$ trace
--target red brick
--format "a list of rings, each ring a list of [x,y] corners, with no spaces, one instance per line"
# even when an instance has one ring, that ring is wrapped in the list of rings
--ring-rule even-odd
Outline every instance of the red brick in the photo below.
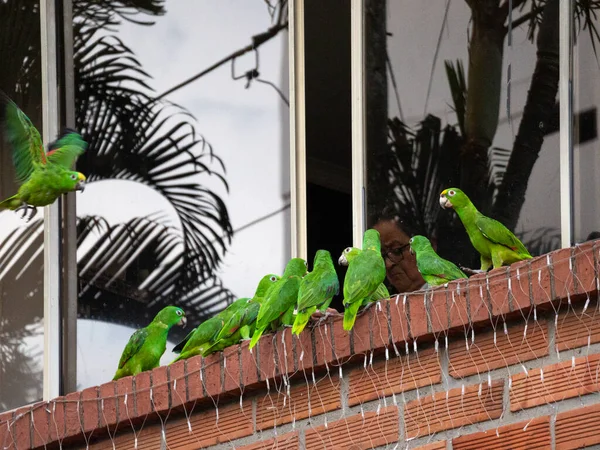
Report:
[[[150,394],[151,387],[150,370],[139,374],[134,377],[135,389],[135,395],[136,417],[144,417],[152,413],[153,409]],[[101,422],[102,424],[102,412],[100,412]],[[102,392],[99,393],[102,397]]]
[[[551,448],[551,442],[549,420],[549,415],[531,420],[503,426],[485,431],[462,436],[455,438],[452,442],[454,450],[505,449],[547,449]]]
[[[378,415],[376,412],[364,412],[364,417],[360,414],[338,420],[332,423],[305,430],[305,446],[306,450],[317,449],[367,449],[387,445],[398,441],[399,435],[398,410],[394,405],[386,408],[382,408]]]
[[[97,386],[96,386],[85,389],[81,393],[81,398],[83,410],[83,427],[85,432],[87,433],[98,428],[100,422],[99,417],[99,409],[98,400],[99,390]]]
[[[493,317],[504,316],[511,312],[509,299],[508,286],[508,271],[508,267],[500,267],[502,268],[495,269],[487,273],[486,285],[483,289],[488,288],[488,293]]]
[[[227,392],[240,391],[240,363],[238,353],[239,345],[233,345],[223,350],[223,384],[222,391]]]
[[[306,380],[291,386],[288,394],[285,386],[281,386],[280,392],[274,390],[257,399],[256,420],[256,430],[264,430],[302,419],[315,416],[341,408],[340,385],[338,377],[325,375],[316,380],[316,386],[312,381],[312,377],[308,376]]]
[[[598,319],[597,306],[597,301],[593,301],[588,304],[585,313],[583,309],[585,306],[585,302],[568,309],[560,314],[557,321],[555,336],[555,343],[560,351],[582,347],[592,344],[600,342],[600,322]]]
[[[560,250],[550,253],[552,264],[554,279],[554,287],[556,295],[559,299],[565,299],[575,292],[575,280],[573,276],[572,269],[574,269],[572,254],[572,248],[565,248]]]
[[[490,317],[490,307],[488,301],[488,295],[486,277],[486,273],[481,274],[477,274],[470,277],[467,281],[467,287],[469,302],[469,310],[472,323],[487,322]]]
[[[192,435],[188,433],[188,423],[186,417],[176,418],[170,418],[166,423],[166,432],[167,448],[182,450],[188,450],[202,448],[232,441],[253,434],[252,419],[252,406],[250,401],[245,401],[241,411],[238,401],[219,407],[218,421],[215,407],[210,406],[191,415],[189,423],[191,427]],[[151,436],[160,436],[160,426],[153,430],[149,430]],[[160,446],[145,446],[147,450],[160,448]]]
[[[264,381],[267,379],[271,379],[276,376],[275,352],[273,346],[273,334],[268,334],[262,336],[255,347],[253,349],[253,353],[257,353],[257,365],[258,365],[260,381]]]
[[[600,354],[595,354],[590,356],[575,358],[573,368],[571,359],[563,362],[543,367],[543,380],[541,376],[541,368],[528,370],[528,375],[522,373],[512,376],[512,388],[510,392],[511,411],[515,411],[579,396],[600,391],[600,381],[598,377]]]
[[[46,410],[47,406],[47,402],[39,402],[32,407],[33,412],[32,423],[32,433],[33,441],[32,445],[34,448],[43,446],[48,443],[49,437],[49,415]],[[2,448],[2,426],[0,423],[0,448]]]
[[[589,241],[575,246],[574,251],[574,263],[576,274],[576,291],[578,294],[593,293],[597,293],[597,275],[596,266],[597,254],[594,253],[598,246],[598,241]]]
[[[169,401],[169,384],[167,372],[167,366],[161,366],[152,370],[152,398],[153,410],[161,413],[168,412],[170,408]]]
[[[312,332],[312,330],[306,330],[298,336],[294,336],[294,339],[296,347],[296,354],[298,370],[309,369],[313,366]]]
[[[15,416],[14,423],[12,430],[15,441],[17,444],[17,450],[25,450],[31,448],[30,434],[31,428],[31,407],[27,406],[27,407],[20,408],[15,411]]]
[[[130,418],[135,416],[134,404],[135,404],[134,400],[133,377],[128,376],[120,379],[115,382],[117,394],[117,403],[118,423],[129,421]],[[125,404],[125,398],[127,395],[127,404]]]
[[[600,404],[593,405],[560,413],[556,416],[555,429],[555,446],[556,450],[566,450],[582,448],[600,444]]]
[[[254,388],[259,382],[258,371],[258,367],[255,359],[256,353],[252,353],[248,350],[248,346],[250,341],[245,341],[241,343],[241,357],[242,377],[241,382],[244,389],[249,387]]]
[[[431,290],[428,298],[429,324],[429,328],[430,332],[437,334],[448,329],[449,324],[447,298],[448,290],[442,286]]]
[[[47,406],[50,412],[49,424],[50,432],[50,442],[61,441],[64,437],[65,430],[64,397],[57,397],[49,402]]]
[[[536,305],[548,304],[553,298],[552,280],[550,266],[548,265],[549,255],[544,255],[530,260],[529,266],[531,281],[531,300]]]
[[[441,431],[464,426],[469,424],[491,420],[500,417],[502,413],[503,380],[497,380],[492,382],[491,390],[487,383],[468,386],[464,387],[464,395],[462,395],[462,388],[451,389],[448,393],[442,392],[423,398],[411,401],[406,404],[404,417],[406,434],[407,439],[429,435]]]
[[[201,366],[202,356],[195,356],[185,360],[186,379],[188,395],[188,401],[195,401],[204,398],[203,379],[202,380]]]
[[[530,298],[529,288],[529,281],[530,277],[528,273],[529,269],[528,261],[521,261],[510,266],[508,272],[511,283],[511,291],[513,307],[513,311],[522,310],[528,310],[532,305]]]
[[[415,448],[414,450],[446,450],[447,446],[446,441],[438,441],[436,442]]]
[[[354,325],[352,329],[352,336],[354,352],[356,354],[361,354],[370,353],[372,349],[371,341],[372,343],[371,329],[373,318],[372,312],[372,307],[367,308],[369,309],[359,311]],[[317,347],[317,352],[319,352],[319,347]]]
[[[213,398],[217,397],[221,392],[221,386],[222,384],[221,379],[222,371],[221,373],[222,361],[221,363],[222,353],[216,353],[208,356],[202,360],[203,368],[203,377],[204,387],[206,391],[206,396]]]
[[[348,381],[348,405],[352,406],[399,393],[425,386],[430,386],[441,382],[441,369],[437,353],[432,348],[418,353],[412,353],[408,356],[397,357],[390,353],[390,360],[377,361],[365,369],[362,365],[350,371]]]
[[[468,336],[469,351],[467,345],[464,338],[451,342],[449,346],[449,365],[448,370],[450,375],[455,378],[463,378],[470,375],[483,374],[492,370],[542,357],[548,355],[548,336],[546,323],[529,321],[525,336],[525,323],[508,326],[506,335],[503,326],[499,321],[496,331],[496,343],[494,343],[494,330],[475,334],[474,344],[471,340],[471,335]]]
[[[81,402],[80,400],[81,396],[80,392],[69,393],[65,398],[65,424],[66,428],[65,433],[65,437],[73,437],[83,433],[80,416]]]
[[[171,390],[171,407],[174,408],[182,405],[187,402],[186,392],[185,361],[179,361],[168,366],[168,373]]]
[[[371,313],[371,328],[372,344],[373,350],[387,347],[389,343],[388,318],[386,306],[388,302],[387,300],[380,300],[369,308],[373,310]]]
[[[408,321],[404,304],[404,299],[408,300],[408,296],[398,295],[390,299],[390,315],[391,327],[392,341],[397,345],[406,341],[409,340]]]
[[[428,313],[425,302],[428,295],[428,291],[420,291],[418,295],[410,295],[409,300],[408,307],[410,319],[410,334],[413,339],[429,334],[428,329]]]
[[[277,357],[277,366],[281,375],[291,374],[295,372],[294,349],[292,329],[287,327],[277,333],[275,342]]]
[[[337,365],[345,363],[345,362],[352,357],[350,345],[350,333],[343,329],[343,320],[340,318],[336,318],[332,323],[332,329],[334,344],[332,359],[335,363]]]
[[[448,296],[448,303],[450,322],[450,328],[458,327],[462,328],[469,325],[469,317],[467,305],[468,305],[466,295],[468,284],[466,280],[456,280],[448,283],[449,298]]]
[[[12,416],[12,412],[8,413],[0,414],[0,448],[8,450],[14,450],[13,444],[14,440],[13,431],[11,430]]]
[[[252,444],[241,447],[236,447],[237,450],[268,450],[272,449],[283,450],[298,450],[298,436],[297,432],[291,432],[279,436]]]

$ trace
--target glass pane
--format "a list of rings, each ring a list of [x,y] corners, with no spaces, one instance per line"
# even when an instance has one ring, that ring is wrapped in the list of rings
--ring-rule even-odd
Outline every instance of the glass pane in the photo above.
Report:
[[[441,256],[471,268],[480,269],[480,260],[455,212],[440,208],[439,195],[447,187],[460,187],[483,214],[498,219],[522,239],[533,256],[558,247],[560,243],[558,114],[556,103],[558,91],[558,1],[538,2],[513,2],[520,5],[509,14],[507,2],[453,2],[426,2],[388,1],[368,2],[367,27],[367,105],[368,225],[380,229],[384,250],[397,249],[407,243],[411,235],[420,234],[429,237]],[[416,268],[415,259],[405,248],[394,264],[387,258],[388,280],[396,292],[417,290],[425,283]]]
[[[574,211],[575,215],[574,228],[574,242],[580,242],[600,238],[600,198],[598,194],[600,187],[600,149],[598,145],[597,110],[600,99],[600,82],[597,78],[600,72],[597,60],[598,37],[596,33],[598,25],[597,19],[587,23],[585,13],[588,8],[598,10],[598,5],[576,8],[575,32],[578,33],[574,50],[574,165]]]
[[[341,282],[348,267],[337,265],[337,260],[344,248],[352,244],[351,159],[351,95],[350,2],[326,2],[319,0],[304,0],[305,26],[305,78],[306,100],[306,152],[308,261],[311,268],[316,250],[323,249],[330,251]],[[342,311],[342,292],[333,299],[330,306]],[[323,29],[328,30],[327,39],[323,39]]]
[[[43,340],[43,208],[38,208],[36,217],[28,223],[21,216],[20,212],[5,210],[0,213],[0,412],[39,400],[42,396]],[[3,68],[0,75],[0,89],[20,107],[41,133],[42,127],[40,42],[40,20],[38,3],[31,1],[10,0],[0,3],[0,58]],[[12,160],[12,148],[7,144],[4,135],[0,141],[0,201],[16,194],[19,186],[15,180],[15,171]]]
[[[188,328],[172,327],[162,363],[173,361],[172,347],[193,327],[237,297],[251,297],[260,278],[267,273],[281,273],[289,256],[289,109],[286,7],[274,2],[238,0],[227,2],[168,2],[168,10],[157,6],[137,10],[119,6],[88,9],[76,2],[75,57],[78,126],[91,144],[78,167],[90,180],[85,192],[77,197],[79,244],[78,388],[82,388],[112,379],[122,351],[134,329],[146,326],[161,308],[172,303],[182,307],[187,314]],[[239,49],[248,50],[240,57],[228,58]],[[110,48],[114,53],[95,57]],[[156,97],[174,88],[177,88],[156,101]],[[108,16],[115,24],[106,26]],[[206,70],[221,60],[217,68]]]

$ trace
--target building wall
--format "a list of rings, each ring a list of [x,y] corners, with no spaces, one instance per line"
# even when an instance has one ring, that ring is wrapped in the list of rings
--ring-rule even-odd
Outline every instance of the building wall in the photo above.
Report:
[[[45,402],[0,415],[0,443],[6,449],[57,448],[60,441],[64,448],[119,449],[276,448],[280,449],[369,448],[470,449],[493,448],[578,448],[600,444],[600,332],[598,302],[600,241],[583,244],[440,287],[382,301],[361,314],[351,334],[342,330],[340,317],[332,318],[293,339],[288,329],[263,337],[250,353],[246,342],[206,358],[198,357]]]

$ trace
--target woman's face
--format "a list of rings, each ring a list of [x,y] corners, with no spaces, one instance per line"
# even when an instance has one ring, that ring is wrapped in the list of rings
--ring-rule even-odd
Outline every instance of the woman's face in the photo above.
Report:
[[[384,257],[386,266],[387,278],[399,293],[417,290],[422,287],[425,282],[417,268],[415,256],[410,254],[409,248],[408,244],[410,237],[399,228],[394,220],[387,220],[379,222],[372,227],[380,233],[383,254],[388,256]],[[389,254],[390,250],[396,250]]]

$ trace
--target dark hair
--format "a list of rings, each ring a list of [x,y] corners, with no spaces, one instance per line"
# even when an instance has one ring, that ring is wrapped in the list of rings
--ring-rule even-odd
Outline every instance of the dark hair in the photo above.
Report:
[[[427,235],[424,231],[409,214],[404,214],[397,209],[394,205],[386,205],[381,211],[371,215],[370,226],[372,226],[383,221],[394,221],[400,230],[402,230],[407,236],[411,237],[418,234]]]
[[[600,238],[600,231],[592,231],[588,236],[586,239],[586,241],[594,240]]]

